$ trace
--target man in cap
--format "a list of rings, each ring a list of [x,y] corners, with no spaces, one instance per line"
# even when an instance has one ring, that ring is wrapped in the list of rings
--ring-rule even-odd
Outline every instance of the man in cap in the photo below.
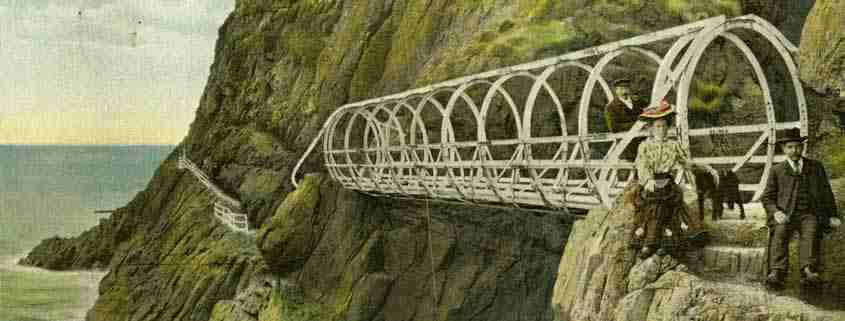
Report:
[[[632,93],[630,80],[624,78],[618,80],[613,83],[613,98],[605,107],[604,115],[607,128],[614,133],[628,131],[638,119],[647,103],[641,100],[638,95]],[[632,140],[620,156],[623,159],[633,161],[636,156],[638,145],[645,139],[640,136]]]
[[[788,268],[788,245],[793,233],[798,232],[800,236],[799,255],[799,263],[802,284],[815,285],[820,281],[818,273],[821,235],[840,225],[841,219],[838,213],[833,193],[825,170],[821,162],[803,157],[804,142],[808,137],[802,137],[798,128],[786,130],[785,136],[777,141],[787,155],[787,160],[772,167],[762,198],[767,215],[767,224],[769,228],[768,267],[767,285],[772,289],[778,290],[783,288]]]

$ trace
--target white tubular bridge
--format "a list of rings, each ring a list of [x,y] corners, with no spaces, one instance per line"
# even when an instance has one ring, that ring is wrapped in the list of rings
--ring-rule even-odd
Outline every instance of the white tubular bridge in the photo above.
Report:
[[[635,53],[654,64],[657,71],[652,81],[650,104],[673,97],[677,110],[677,135],[689,152],[690,138],[713,135],[756,137],[756,143],[737,155],[704,156],[692,154],[691,158],[695,163],[728,165],[734,171],[751,164],[760,169],[757,181],[741,183],[741,190],[754,192],[753,200],[759,200],[772,163],[778,162],[774,148],[778,130],[797,127],[807,135],[806,105],[793,56],[798,49],[768,22],[752,14],[729,19],[720,16],[554,57],[459,78],[404,92],[341,106],[331,114],[294,169],[291,177],[295,186],[298,170],[318,143],[322,142],[322,159],[331,177],[346,188],[372,193],[491,203],[538,206],[551,209],[608,207],[635,173],[633,163],[619,159],[620,155],[635,137],[647,135],[640,120],[627,133],[591,132],[589,111],[595,88],[609,102],[614,96],[602,73],[618,56]],[[717,38],[723,39],[744,55],[762,92],[765,106],[759,106],[763,121],[752,124],[691,128],[688,121],[692,77],[707,47]],[[736,29],[764,39],[779,53],[791,79],[797,111],[785,119],[778,119],[764,69],[746,42],[737,34]],[[564,106],[560,95],[547,80],[555,73],[582,73],[587,76],[574,114]],[[488,113],[496,100],[506,107],[512,127],[512,138],[494,139],[489,138]],[[473,139],[458,139],[454,115],[459,107],[472,119],[475,131]],[[531,127],[553,118],[560,123],[559,135],[535,137]],[[515,99],[505,85],[516,80],[528,82],[526,99]],[[540,120],[531,119],[542,95],[545,107],[557,110]],[[538,146],[553,146],[554,153],[538,157]],[[577,127],[566,121],[566,115],[577,116]],[[646,49],[663,42],[662,50]],[[438,117],[424,117],[425,112]]]

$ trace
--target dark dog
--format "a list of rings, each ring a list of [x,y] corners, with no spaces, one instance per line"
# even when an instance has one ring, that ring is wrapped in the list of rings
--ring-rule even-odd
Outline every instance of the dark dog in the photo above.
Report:
[[[739,206],[741,219],[745,219],[745,214],[742,200],[739,188],[739,180],[737,176],[733,171],[727,170],[719,170],[719,186],[716,186],[713,176],[708,172],[695,169],[694,174],[696,183],[698,199],[700,217],[703,222],[704,218],[704,197],[710,198],[713,206],[712,217],[714,221],[722,218],[723,210],[722,203],[727,203],[729,208],[733,210],[735,204]]]

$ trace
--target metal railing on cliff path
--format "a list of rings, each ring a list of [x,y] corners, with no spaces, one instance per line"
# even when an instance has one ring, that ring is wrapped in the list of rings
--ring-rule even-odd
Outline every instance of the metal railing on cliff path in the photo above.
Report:
[[[251,235],[254,231],[249,230],[248,225],[248,215],[234,211],[232,208],[241,209],[242,205],[238,200],[228,195],[215,185],[204,172],[191,161],[187,157],[184,151],[180,154],[177,164],[177,169],[187,169],[210,191],[219,199],[214,204],[214,216],[222,223],[229,228],[235,231]]]
[[[551,209],[609,207],[635,173],[633,163],[619,158],[623,151],[636,137],[645,136],[643,121],[637,121],[626,133],[591,132],[589,112],[595,89],[610,102],[614,94],[601,72],[623,53],[637,55],[654,64],[657,71],[652,83],[650,105],[673,96],[676,109],[677,136],[689,154],[690,139],[710,135],[735,136],[755,143],[735,155],[689,155],[694,163],[718,164],[736,171],[751,164],[759,170],[755,181],[740,184],[741,190],[753,192],[753,201],[759,200],[773,162],[779,161],[774,149],[778,131],[798,127],[805,136],[808,130],[806,103],[793,56],[798,50],[774,26],[757,16],[748,15],[729,19],[720,16],[558,56],[463,77],[391,95],[343,105],[330,115],[292,172],[293,185],[297,185],[297,172],[318,143],[322,142],[322,159],[331,177],[346,188],[370,193],[475,202],[538,206]],[[744,56],[762,93],[765,120],[758,123],[690,128],[689,111],[691,84],[696,69],[707,47],[720,38]],[[794,90],[794,111],[775,110],[766,72],[741,34],[762,38],[780,55]],[[577,126],[568,129],[565,109],[559,95],[547,80],[559,71],[587,74],[577,107]],[[541,95],[546,107],[554,107],[560,125],[560,135],[534,137],[532,117]],[[488,113],[497,98],[512,119],[513,137],[498,139],[488,138]],[[466,139],[456,137],[456,111],[462,107],[475,126],[474,138]],[[517,80],[530,81],[530,90],[524,100],[516,100],[505,84]],[[542,157],[535,152],[542,146],[553,146],[554,153]],[[685,175],[676,175],[680,183],[690,183]],[[423,117],[427,111],[439,117]],[[652,45],[671,41],[671,45]]]

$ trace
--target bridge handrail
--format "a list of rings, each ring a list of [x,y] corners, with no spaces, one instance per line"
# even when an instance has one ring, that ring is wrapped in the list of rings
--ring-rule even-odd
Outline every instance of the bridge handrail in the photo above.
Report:
[[[254,232],[249,230],[248,217],[246,214],[233,211],[227,204],[240,208],[242,203],[227,195],[214,184],[210,180],[207,175],[192,162],[187,157],[183,151],[177,161],[177,168],[182,169],[188,169],[205,187],[213,192],[218,199],[214,203],[213,211],[216,218],[222,223],[231,229],[242,233],[251,234]]]
[[[228,227],[239,232],[249,232],[248,225],[248,218],[246,214],[234,212],[229,208],[223,204],[216,202],[214,204],[214,210],[215,216],[219,219]]]
[[[219,198],[236,207],[241,208],[242,204],[237,200],[230,196],[225,194],[222,190],[213,183],[208,176],[189,159],[183,154],[182,154],[178,160],[180,168],[185,168],[189,170],[200,182],[215,194]]]

